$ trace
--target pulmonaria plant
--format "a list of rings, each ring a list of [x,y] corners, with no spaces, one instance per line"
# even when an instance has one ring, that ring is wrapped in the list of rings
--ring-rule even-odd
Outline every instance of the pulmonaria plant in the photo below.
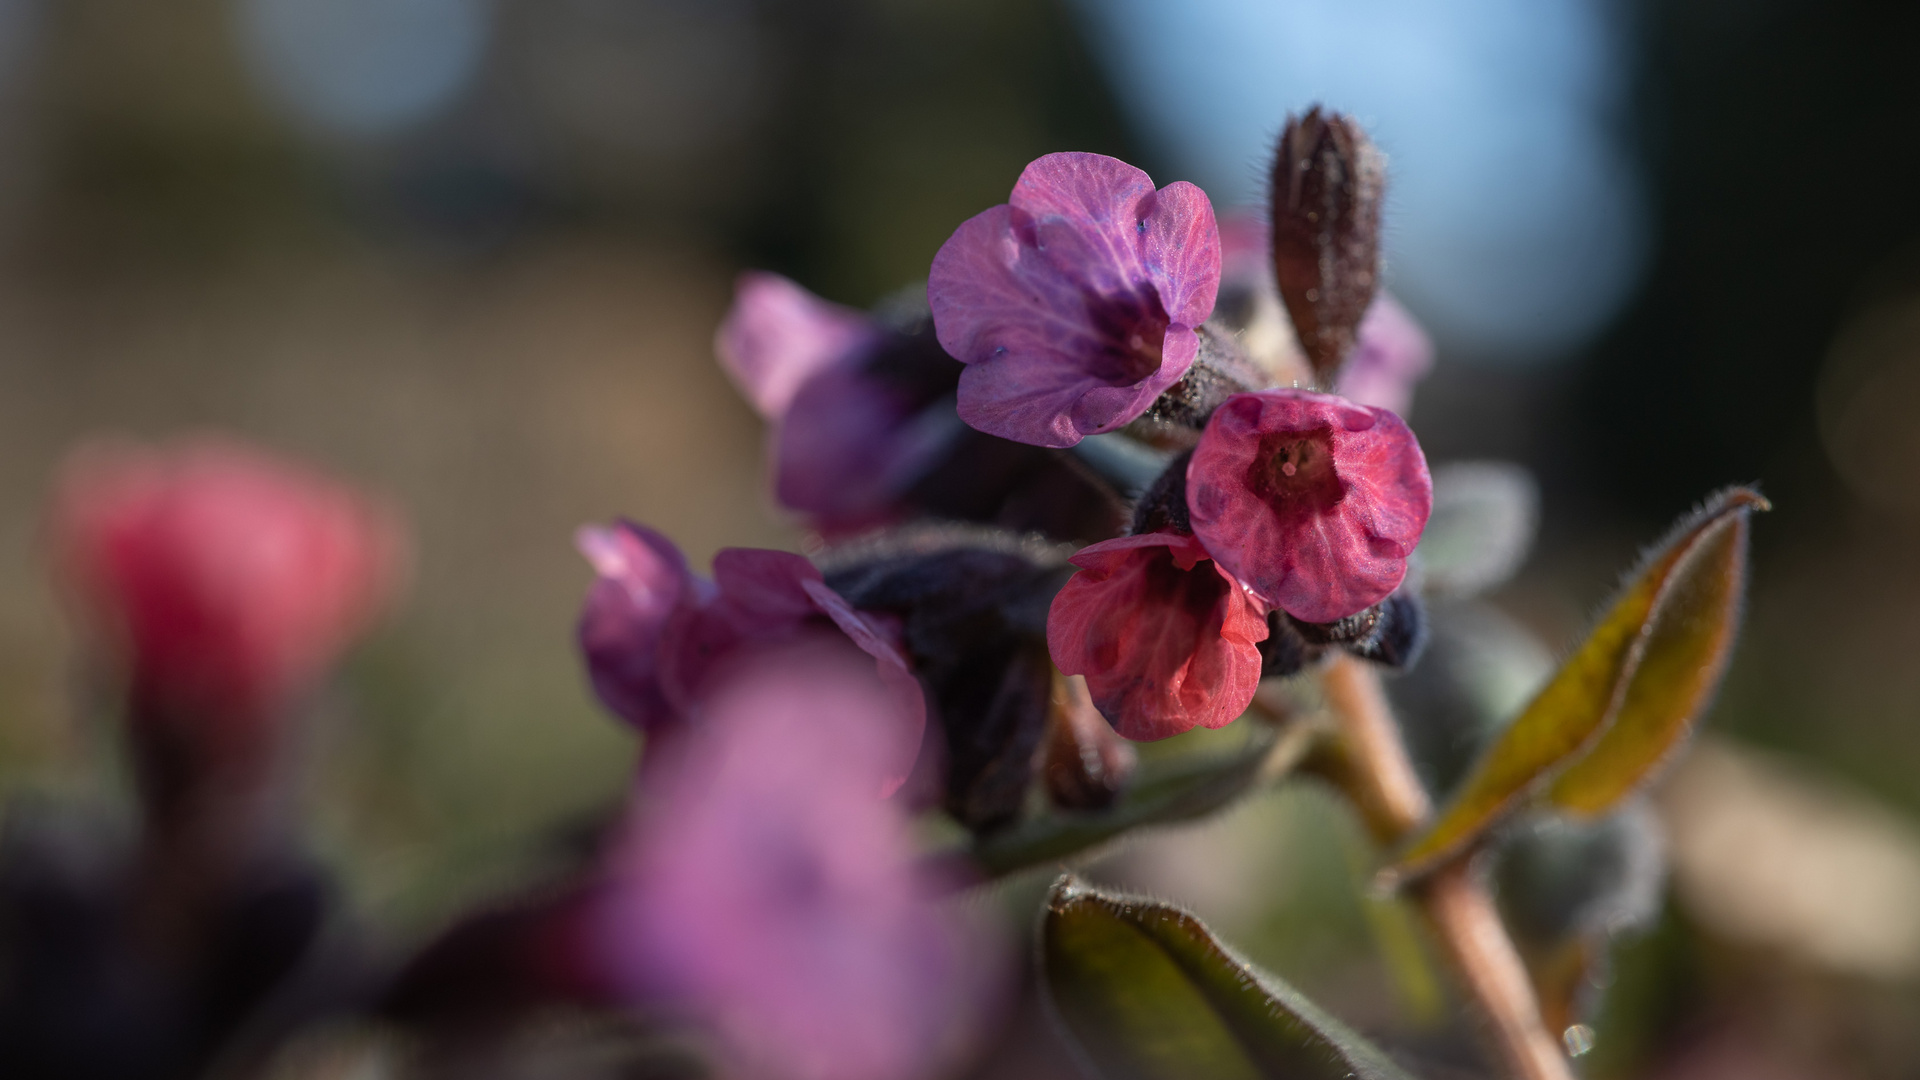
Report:
[[[827,303],[782,277],[748,273],[715,344],[722,364],[770,425],[775,496],[816,531],[814,553],[722,549],[704,579],[665,535],[629,521],[580,529],[576,543],[593,571],[577,632],[594,694],[643,739],[632,784],[531,881],[520,897],[461,915],[425,946],[354,971],[301,959],[325,923],[323,901],[259,916],[293,947],[258,949],[232,887],[241,860],[204,857],[235,835],[262,849],[252,802],[143,800],[138,860],[92,885],[18,890],[60,859],[0,869],[0,1056],[36,1075],[187,1075],[253,1064],[281,1036],[370,1018],[408,1030],[426,1061],[476,1063],[501,1075],[563,1075],[588,1055],[522,1062],[519,1032],[546,1046],[600,1038],[610,1074],[790,1080],[906,1080],[1007,1075],[1031,1060],[991,1060],[1008,953],[955,896],[982,879],[1079,858],[1134,827],[1197,818],[1306,766],[1348,800],[1379,850],[1377,885],[1419,907],[1495,1039],[1490,1056],[1521,1080],[1572,1080],[1562,1046],[1589,1045],[1587,990],[1619,920],[1646,917],[1659,866],[1637,792],[1686,741],[1726,667],[1744,591],[1748,518],[1766,502],[1741,487],[1715,495],[1648,553],[1593,631],[1529,701],[1490,704],[1472,663],[1432,665],[1385,685],[1380,670],[1412,668],[1427,638],[1451,662],[1472,652],[1473,595],[1511,574],[1532,535],[1531,482],[1482,462],[1433,473],[1401,413],[1432,351],[1413,319],[1378,289],[1383,160],[1350,119],[1317,110],[1289,120],[1276,152],[1264,242],[1235,226],[1226,249],[1206,195],[1097,154],[1049,154],[1026,167],[1007,202],[962,223],[932,261],[923,313],[894,301],[872,316]],[[178,745],[141,743],[157,723],[204,733],[267,733],[375,611],[393,578],[393,533],[360,497],[247,450],[88,454],[61,482],[51,534],[90,627],[126,668],[136,765],[179,788]],[[1099,1076],[1292,1076],[1309,1063],[1372,1080],[1406,1080],[1396,1061],[1245,960],[1184,911],[1065,876],[1046,898],[1031,970],[1075,1061]],[[136,1016],[122,1069],[98,1069],[100,1016],[124,1016],[128,974],[153,975],[148,925],[188,925],[206,957],[164,960],[197,1007]],[[1136,753],[1130,744],[1231,725],[1224,751]],[[713,1070],[682,1060],[690,1035]],[[551,1023],[581,1010],[603,1023]],[[1392,704],[1422,705],[1403,725]]]

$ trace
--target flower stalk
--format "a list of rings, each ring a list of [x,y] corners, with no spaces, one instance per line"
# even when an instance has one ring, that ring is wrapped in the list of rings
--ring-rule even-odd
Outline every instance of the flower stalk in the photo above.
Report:
[[[1425,916],[1462,982],[1488,1020],[1492,1037],[1510,1072],[1519,1080],[1574,1080],[1571,1068],[1546,1024],[1523,962],[1499,917],[1492,898],[1467,861],[1461,859],[1409,888],[1409,895]],[[1322,687],[1338,720],[1348,753],[1355,799],[1375,836],[1388,844],[1403,838],[1432,814],[1432,800],[1414,769],[1375,670],[1355,657],[1337,654],[1327,667]]]

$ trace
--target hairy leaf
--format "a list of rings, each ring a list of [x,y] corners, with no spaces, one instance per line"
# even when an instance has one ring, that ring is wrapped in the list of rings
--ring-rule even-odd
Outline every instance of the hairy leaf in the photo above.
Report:
[[[1388,879],[1399,880],[1427,871],[1465,850],[1508,813],[1542,793],[1562,807],[1588,814],[1603,812],[1636,787],[1685,735],[1717,684],[1732,643],[1744,586],[1748,515],[1768,504],[1751,489],[1733,488],[1720,493],[1680,523],[1648,557],[1583,644],[1480,759],[1435,822],[1406,848]]]
[[[980,838],[972,850],[972,860],[985,875],[998,876],[1072,856],[1108,841],[1132,828],[1195,819],[1223,808],[1270,777],[1277,767],[1287,765],[1288,746],[1276,747],[1279,740],[1302,752],[1308,732],[1291,728],[1277,736],[1261,733],[1232,753],[1143,761],[1122,794],[1108,807],[1095,811],[1057,811]]]
[[[1217,940],[1195,916],[1172,905],[1097,891],[1066,875],[1055,884],[1041,930],[1043,981],[1056,1016],[1083,1058],[1108,1080],[1345,1080],[1411,1080],[1386,1055],[1272,975],[1260,971]]]

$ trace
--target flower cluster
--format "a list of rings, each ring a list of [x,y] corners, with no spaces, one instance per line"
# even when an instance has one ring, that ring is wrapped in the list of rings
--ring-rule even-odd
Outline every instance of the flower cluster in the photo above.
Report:
[[[1378,605],[1400,585],[1431,508],[1431,483],[1417,441],[1390,409],[1308,389],[1257,385],[1282,366],[1268,358],[1232,357],[1232,338],[1219,339],[1218,357],[1202,357],[1202,335],[1222,280],[1223,249],[1211,205],[1191,184],[1156,188],[1141,171],[1099,154],[1055,154],[1026,169],[1008,202],[963,224],[935,259],[928,294],[940,340],[968,369],[960,380],[959,415],[980,429],[1043,446],[1072,446],[1088,435],[1122,429],[1156,412],[1188,420],[1190,453],[1174,463],[1180,474],[1157,486],[1161,504],[1137,518],[1136,535],[1091,545],[1073,560],[1083,570],[1055,599],[1049,637],[1060,670],[1086,676],[1098,706],[1124,735],[1146,739],[1229,722],[1247,707],[1261,675],[1270,612],[1307,624],[1334,623]],[[1383,300],[1361,325],[1331,328],[1366,343],[1343,387],[1403,406],[1406,387],[1427,361],[1424,341],[1397,307]]]

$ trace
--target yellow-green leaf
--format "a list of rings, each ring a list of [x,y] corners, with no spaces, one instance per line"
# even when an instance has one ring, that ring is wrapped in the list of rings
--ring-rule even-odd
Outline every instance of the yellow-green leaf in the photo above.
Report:
[[[1215,938],[1195,916],[1171,905],[1097,891],[1068,876],[1055,883],[1040,934],[1043,980],[1055,1014],[1085,1061],[1107,1080],[1412,1080],[1388,1057],[1277,978],[1252,966]]]
[[[1432,825],[1408,846],[1388,876],[1393,881],[1424,873],[1465,850],[1508,813],[1542,793],[1562,807],[1590,814],[1605,810],[1640,783],[1684,736],[1715,687],[1730,650],[1744,586],[1748,516],[1768,503],[1751,489],[1731,488],[1718,494],[1682,521],[1648,557],[1582,645],[1480,759]]]

